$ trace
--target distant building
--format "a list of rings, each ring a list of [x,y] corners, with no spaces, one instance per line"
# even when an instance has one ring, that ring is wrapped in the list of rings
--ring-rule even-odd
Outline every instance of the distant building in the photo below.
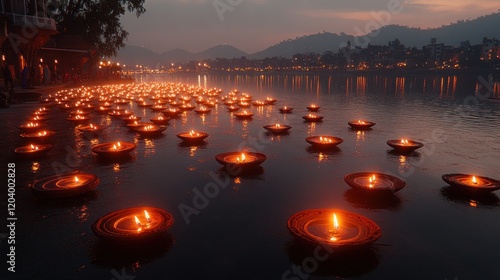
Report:
[[[444,50],[445,47],[443,43],[437,43],[437,39],[435,38],[431,38],[431,44],[424,46],[424,50],[429,52],[430,54],[430,59],[434,61],[435,62],[440,62],[443,56]]]
[[[35,66],[37,57],[38,50],[49,40],[50,36],[58,33],[55,21],[48,17],[46,10],[46,0],[5,0],[0,2],[1,25],[2,31],[0,35],[2,64],[6,64],[14,69],[13,74],[19,77],[21,69],[25,66]]]
[[[498,40],[494,38],[489,39],[491,38],[484,37],[486,38],[483,38],[482,50],[481,59],[485,61],[487,61],[500,60],[500,40]]]

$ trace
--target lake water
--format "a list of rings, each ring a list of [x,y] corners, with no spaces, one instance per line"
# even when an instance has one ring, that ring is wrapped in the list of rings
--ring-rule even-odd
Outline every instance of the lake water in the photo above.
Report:
[[[470,173],[500,179],[500,101],[485,98],[487,91],[481,88],[481,76],[392,76],[246,75],[145,75],[137,77],[138,82],[170,81],[223,89],[224,93],[237,89],[259,99],[271,96],[278,99],[276,105],[248,109],[256,113],[251,121],[236,120],[221,104],[203,118],[191,111],[170,122],[164,136],[154,139],[143,139],[128,131],[122,121],[92,113],[93,122],[109,126],[101,136],[90,138],[78,132],[73,124],[65,120],[66,113],[54,108],[46,122],[48,127],[57,132],[49,157],[36,160],[19,159],[11,151],[22,143],[17,127],[39,104],[25,103],[0,111],[1,131],[2,163],[16,163],[16,215],[16,274],[7,273],[5,262],[0,279],[322,279],[343,278],[378,279],[499,279],[500,201],[496,194],[478,198],[460,195],[451,191],[441,179],[444,173]],[[370,249],[356,255],[332,255],[328,261],[313,260],[312,253],[299,248],[287,229],[287,220],[293,213],[314,208],[336,208],[357,213],[371,219],[380,226],[383,235]],[[160,207],[173,214],[175,221],[169,232],[169,240],[152,248],[109,248],[93,235],[90,226],[98,218],[114,210],[141,205]],[[222,169],[213,157],[220,153],[237,150],[242,147],[263,153],[268,157],[259,172],[230,179],[213,198],[209,198],[197,215],[190,215],[188,224],[179,210],[179,205],[193,206],[196,189],[202,191]],[[79,170],[96,174],[101,180],[96,195],[64,202],[48,202],[35,197],[29,187],[33,181],[65,170]],[[389,201],[379,201],[356,195],[342,179],[347,173],[375,171],[396,175],[406,181],[406,186]],[[115,163],[100,162],[88,149],[92,144],[119,139],[138,143],[131,160]],[[338,150],[321,152],[311,149],[304,137],[322,134],[334,135],[344,140]],[[408,157],[392,154],[385,141],[404,137],[422,142],[426,145]],[[205,145],[194,147],[181,145],[175,134],[192,129],[202,130],[210,134]],[[301,117],[307,114],[305,107],[312,103],[322,106],[319,114],[325,117],[322,123],[305,123]],[[281,122],[293,127],[288,135],[275,136],[266,134],[261,126]],[[346,122],[359,119],[377,122],[371,131],[359,132],[350,130]],[[149,109],[138,108],[133,102],[125,106],[147,120],[154,115]],[[295,108],[291,114],[283,115],[277,110],[284,105]],[[498,95],[499,84],[492,83],[491,95]],[[6,246],[6,230],[3,226],[1,245]],[[7,207],[5,198],[0,203],[4,214]]]

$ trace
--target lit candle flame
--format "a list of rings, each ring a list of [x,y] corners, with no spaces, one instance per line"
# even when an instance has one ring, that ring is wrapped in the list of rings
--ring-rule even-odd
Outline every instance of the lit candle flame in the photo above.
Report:
[[[134,216],[136,225],[137,225],[140,229],[141,225],[140,221],[137,216]]]
[[[338,231],[339,227],[339,225],[337,217],[335,213],[333,215],[333,222],[334,230]]]
[[[472,178],[472,182],[475,184],[477,184],[478,183],[476,178],[474,175]]]
[[[275,126],[278,128],[280,128],[280,124],[278,122]]]
[[[150,217],[147,211],[145,210],[144,209],[144,214],[149,224],[151,222]]]
[[[78,177],[76,175],[74,178],[75,183],[78,183],[79,181]]]

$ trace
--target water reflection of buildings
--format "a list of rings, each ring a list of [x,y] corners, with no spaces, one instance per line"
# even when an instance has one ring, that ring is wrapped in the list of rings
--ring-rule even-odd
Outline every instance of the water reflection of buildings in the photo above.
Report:
[[[442,96],[453,96],[459,87],[458,83],[459,79],[457,75],[442,75],[438,76],[428,75],[407,76],[387,75],[359,75],[351,74],[334,76],[330,75],[318,75],[296,74],[292,75],[274,74],[259,75],[231,74],[226,74],[222,75],[198,75],[198,85],[206,84],[208,78],[208,84],[214,84],[239,88],[252,88],[261,93],[272,90],[279,89],[291,93],[305,93],[318,95],[342,92],[346,95],[364,96],[371,90],[377,89],[377,93],[384,94],[394,94],[397,96],[403,96],[408,92],[420,92],[424,94],[436,93]],[[500,86],[497,82],[495,88],[497,95],[500,90]]]

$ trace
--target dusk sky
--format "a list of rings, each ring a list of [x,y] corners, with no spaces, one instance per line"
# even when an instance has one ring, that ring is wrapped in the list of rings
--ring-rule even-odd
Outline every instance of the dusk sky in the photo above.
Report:
[[[147,11],[137,19],[134,14],[127,14],[122,19],[123,26],[130,33],[126,44],[143,46],[159,53],[176,48],[197,52],[219,44],[230,44],[248,53],[256,52],[284,40],[325,31],[335,33],[343,32],[348,34],[357,35],[370,28],[370,22],[376,22],[373,14],[390,11],[387,4],[398,0],[197,0],[146,0],[145,7]],[[452,23],[462,19],[471,19],[498,11],[500,7],[499,0],[401,0],[402,9],[400,13],[390,15],[390,24],[397,24],[423,28],[431,28]]]

